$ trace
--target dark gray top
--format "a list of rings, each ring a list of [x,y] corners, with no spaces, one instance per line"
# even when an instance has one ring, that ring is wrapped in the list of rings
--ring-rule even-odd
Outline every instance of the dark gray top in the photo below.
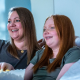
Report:
[[[67,51],[62,60],[61,65],[61,66],[56,69],[57,70],[50,72],[52,73],[48,73],[46,69],[46,66],[42,66],[44,67],[38,69],[37,71],[33,76],[33,80],[56,80],[57,77],[60,71],[65,64],[75,62],[79,60],[80,58],[80,49],[78,47],[75,47],[71,48]],[[35,56],[34,57],[30,62],[31,63],[35,65],[39,60],[40,59],[42,55],[44,50],[42,49],[38,51],[37,51]],[[53,59],[49,59],[50,63],[52,63],[54,61],[54,57]]]
[[[20,50],[18,50],[18,54],[20,59],[19,60],[10,54],[7,50],[7,49],[10,44],[11,43],[4,40],[0,40],[0,62],[5,62],[9,63],[16,69],[25,69],[27,66],[27,50],[23,51],[25,52],[23,53],[22,54]]]

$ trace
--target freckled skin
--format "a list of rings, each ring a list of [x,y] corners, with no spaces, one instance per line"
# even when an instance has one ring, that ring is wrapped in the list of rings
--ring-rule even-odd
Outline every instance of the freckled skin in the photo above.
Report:
[[[47,45],[52,48],[55,47],[59,47],[59,40],[58,36],[54,23],[52,16],[51,18],[49,18],[46,22],[44,26],[44,30],[45,30],[43,34],[43,36],[45,40]]]

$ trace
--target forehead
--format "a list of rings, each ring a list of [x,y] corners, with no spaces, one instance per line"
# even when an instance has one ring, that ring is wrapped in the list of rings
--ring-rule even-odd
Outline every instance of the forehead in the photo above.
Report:
[[[18,17],[19,19],[19,16],[16,11],[12,11],[11,13],[10,11],[8,18],[13,18]]]
[[[45,26],[50,25],[54,25],[54,22],[53,17],[51,17],[47,19],[45,23]]]

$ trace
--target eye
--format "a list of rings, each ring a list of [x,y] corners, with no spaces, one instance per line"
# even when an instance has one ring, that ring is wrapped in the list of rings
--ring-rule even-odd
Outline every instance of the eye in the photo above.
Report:
[[[15,20],[15,22],[20,22],[20,20]]]
[[[43,29],[43,32],[47,30],[45,29]]]
[[[51,27],[51,29],[55,29],[55,27]]]
[[[11,21],[8,21],[8,23],[11,23]]]

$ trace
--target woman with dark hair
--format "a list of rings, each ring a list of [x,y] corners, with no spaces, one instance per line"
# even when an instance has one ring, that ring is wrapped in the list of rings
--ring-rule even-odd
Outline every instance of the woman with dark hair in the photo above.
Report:
[[[46,49],[42,49],[36,52],[36,54],[30,62],[29,66],[27,67],[25,71],[25,75],[24,80],[31,80],[32,77],[33,75],[33,79],[32,80],[52,80],[56,80],[57,77],[57,80],[59,80],[62,75],[64,75],[64,74],[74,63],[80,59],[80,49],[76,46],[74,46],[75,34],[73,26],[71,21],[67,16],[61,15],[53,15],[49,17],[48,17],[45,22],[43,32],[43,36],[45,40],[46,43],[45,48]]]
[[[1,64],[5,64],[9,63],[10,64],[15,68],[13,69],[22,69],[26,68],[30,61],[33,57],[34,56],[36,51],[40,49],[41,49],[37,42],[36,36],[36,32],[35,28],[34,19],[32,14],[28,9],[21,7],[14,7],[10,9],[8,17],[8,21],[7,28],[10,35],[11,41],[9,42],[4,40],[0,40],[0,62],[1,62],[0,65],[1,69],[3,66]],[[5,62],[7,63],[3,63],[3,62]]]

